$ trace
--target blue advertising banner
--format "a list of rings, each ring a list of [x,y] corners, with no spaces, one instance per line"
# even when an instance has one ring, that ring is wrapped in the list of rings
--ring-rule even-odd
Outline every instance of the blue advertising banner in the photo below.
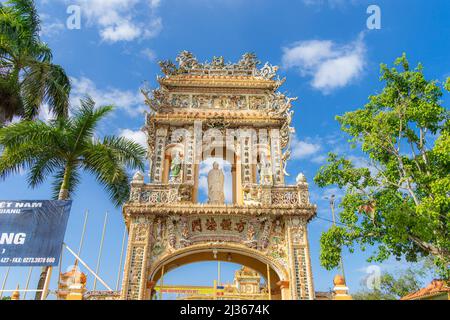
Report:
[[[1,201],[0,199],[0,267],[7,266],[54,266],[58,265],[63,241],[70,212],[72,201]]]

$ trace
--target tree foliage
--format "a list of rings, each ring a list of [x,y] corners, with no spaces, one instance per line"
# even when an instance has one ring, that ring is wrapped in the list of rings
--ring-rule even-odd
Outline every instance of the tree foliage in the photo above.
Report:
[[[420,290],[424,285],[422,278],[426,273],[425,269],[409,268],[396,274],[387,272],[381,274],[379,281],[379,287],[369,290],[366,289],[359,291],[352,295],[354,300],[397,300],[409,294]]]
[[[0,178],[4,178],[9,175],[26,169],[28,173],[28,182],[31,187],[37,186],[53,175],[53,197],[61,199],[70,198],[80,181],[80,171],[85,171],[95,176],[98,182],[105,188],[116,205],[120,205],[128,199],[129,187],[129,177],[126,168],[143,170],[143,161],[146,151],[138,144],[122,137],[108,136],[100,140],[94,137],[94,131],[100,120],[112,111],[112,107],[108,106],[95,108],[93,99],[87,98],[81,101],[81,106],[75,113],[73,117],[56,119],[47,124],[41,121],[22,121],[0,129],[0,144],[5,148],[0,158]]]
[[[335,185],[342,189],[345,193],[340,204],[341,211],[340,218],[343,225],[334,227],[321,236],[321,264],[328,269],[336,267],[339,262],[339,254],[344,246],[353,251],[355,244],[359,244],[363,250],[368,246],[376,245],[377,251],[369,260],[382,262],[392,255],[399,259],[403,257],[408,261],[414,261],[423,256],[432,255],[445,276],[449,277],[450,249],[450,174],[450,132],[449,111],[441,105],[442,91],[438,81],[426,81],[421,64],[412,70],[405,54],[396,60],[393,69],[381,64],[381,81],[385,82],[385,86],[381,93],[369,97],[369,101],[363,108],[337,117],[343,131],[350,135],[349,143],[354,147],[359,147],[369,163],[366,167],[357,167],[348,157],[329,154],[328,163],[319,170],[314,181],[321,187]],[[445,84],[450,87],[450,80]]]
[[[16,116],[24,118],[29,120],[37,116],[43,103],[47,103],[51,112],[58,117],[64,117],[68,116],[69,103],[70,81],[61,66],[52,63],[52,53],[50,49],[40,38],[40,21],[33,0],[9,0],[4,3],[0,3],[0,125]]]

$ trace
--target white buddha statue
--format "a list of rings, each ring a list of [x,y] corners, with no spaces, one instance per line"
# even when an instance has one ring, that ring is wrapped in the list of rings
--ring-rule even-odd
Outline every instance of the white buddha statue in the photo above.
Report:
[[[219,168],[219,164],[216,162],[213,163],[213,168],[209,171],[207,180],[208,182],[208,203],[213,204],[224,204],[225,200],[224,189],[224,175],[223,171]]]

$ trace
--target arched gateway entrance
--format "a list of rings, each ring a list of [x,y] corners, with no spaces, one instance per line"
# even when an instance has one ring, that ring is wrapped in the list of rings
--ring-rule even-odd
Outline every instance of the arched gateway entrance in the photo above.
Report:
[[[129,232],[129,238],[121,299],[150,299],[155,285],[163,273],[191,262],[218,260],[235,262],[251,268],[267,278],[272,299],[314,299],[307,233],[307,223],[315,215],[316,207],[309,202],[308,185],[303,175],[299,174],[296,185],[289,186],[284,183],[286,162],[289,158],[290,123],[292,118],[291,99],[276,91],[283,81],[276,77],[276,68],[267,64],[261,69],[257,69],[258,62],[253,54],[245,54],[237,64],[225,64],[222,58],[214,58],[213,62],[201,64],[188,52],[183,52],[177,57],[178,67],[170,62],[161,62],[161,68],[165,76],[158,79],[161,87],[151,93],[142,90],[152,111],[146,118],[146,128],[148,135],[150,170],[150,183],[145,184],[143,174],[137,173],[132,180],[130,200],[122,209]],[[221,158],[231,164],[232,186],[232,203],[226,204],[223,200],[223,173],[217,166],[208,173],[208,203],[198,203],[199,179],[199,164],[209,158]]]
[[[267,287],[271,290],[271,299],[282,299],[282,295],[288,294],[287,287],[283,287],[284,291],[280,288],[282,279],[288,278],[288,273],[285,267],[275,262],[268,259],[258,251],[227,244],[205,244],[190,247],[173,254],[156,263],[151,270],[149,270],[150,287],[154,286],[161,278],[164,274],[187,264],[198,262],[211,261],[215,261],[232,262],[252,269],[262,275],[266,283],[271,282]],[[149,296],[152,292],[151,290],[147,293]]]

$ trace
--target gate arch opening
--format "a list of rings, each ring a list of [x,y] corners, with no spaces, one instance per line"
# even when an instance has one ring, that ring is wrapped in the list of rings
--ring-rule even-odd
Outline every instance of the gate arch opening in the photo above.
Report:
[[[288,280],[286,271],[284,267],[270,260],[266,257],[255,250],[239,248],[235,248],[225,245],[221,246],[207,246],[195,248],[189,248],[189,250],[182,250],[166,257],[155,263],[153,269],[149,271],[148,280],[154,286],[161,278],[163,274],[176,270],[176,269],[188,264],[209,261],[218,261],[235,263],[249,268],[255,271],[261,275],[265,283],[269,284],[271,296],[273,300],[282,299],[283,294],[279,284]],[[151,296],[151,290],[147,293]]]

